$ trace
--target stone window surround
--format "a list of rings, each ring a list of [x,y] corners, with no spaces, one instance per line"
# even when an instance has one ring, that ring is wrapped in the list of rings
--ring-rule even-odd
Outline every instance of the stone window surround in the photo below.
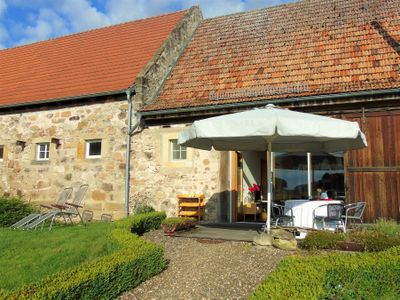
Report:
[[[93,135],[85,134],[83,135],[82,135],[77,143],[77,159],[85,160],[89,162],[96,162],[101,160],[110,156],[109,149],[109,138],[104,135]],[[87,141],[93,141],[96,140],[101,140],[101,152],[100,156],[96,157],[87,157],[86,154],[87,149],[86,144]]]
[[[187,148],[186,159],[182,160],[172,160],[172,154],[171,152],[172,148],[170,140],[177,139],[179,134],[183,128],[176,127],[178,128],[163,128],[161,135],[161,156],[162,166],[166,168],[193,168],[193,148]]]
[[[56,156],[56,145],[53,143],[51,143],[51,139],[50,137],[46,138],[40,137],[42,138],[31,139],[33,140],[29,143],[33,146],[28,147],[30,148],[30,157],[32,162],[37,163],[45,163],[45,164],[50,162],[50,160]],[[47,159],[38,159],[38,144],[44,144],[46,143],[50,144],[49,145],[49,158]]]

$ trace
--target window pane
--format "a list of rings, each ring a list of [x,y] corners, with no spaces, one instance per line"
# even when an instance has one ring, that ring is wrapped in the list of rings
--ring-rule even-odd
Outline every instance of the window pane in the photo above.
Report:
[[[178,145],[178,143],[177,139],[173,139],[175,140],[171,140],[172,146],[172,150],[175,151],[179,151],[180,145]]]
[[[171,139],[170,142],[171,156],[172,160],[183,160],[187,159],[187,148],[178,144],[178,140],[176,139]]]
[[[0,146],[0,159],[3,159],[4,153],[4,147],[2,146]]]
[[[186,149],[182,149],[181,154],[181,159],[187,159],[187,154],[186,147],[181,147]]]
[[[302,199],[308,199],[308,186],[307,157],[307,153],[275,153],[275,200]]]
[[[89,142],[89,156],[100,156],[101,154],[101,141],[91,141],[93,142]]]
[[[47,143],[40,143],[42,144],[37,144],[37,158],[40,160],[49,159],[49,144]]]
[[[312,170],[312,196],[317,198],[318,194],[317,189],[321,189],[322,192],[327,192],[329,198],[334,198],[345,195],[344,190],[344,176],[343,155],[342,151],[337,153],[315,153],[311,154]]]
[[[173,151],[173,159],[175,160],[179,160],[180,158],[180,152],[178,151]]]

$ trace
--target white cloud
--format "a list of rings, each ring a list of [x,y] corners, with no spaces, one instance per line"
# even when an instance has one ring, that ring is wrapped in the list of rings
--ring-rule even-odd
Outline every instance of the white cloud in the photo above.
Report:
[[[26,44],[42,40],[48,39],[52,37],[66,34],[69,32],[67,28],[64,20],[56,13],[50,9],[40,9],[36,22],[33,26],[27,26],[22,29],[23,33],[23,37],[19,40],[17,44]]]
[[[92,6],[90,2],[86,0],[64,0],[58,8],[59,11],[68,21],[72,30],[75,31],[82,31],[94,28],[105,26],[110,24],[109,19],[105,14],[99,11],[96,7]]]
[[[53,37],[119,23],[166,13],[180,9],[187,9],[194,5],[200,5],[204,17],[207,18],[268,6],[281,4],[292,0],[174,0],[167,1],[163,0],[103,0],[104,7],[98,8],[93,4],[94,0],[37,0],[33,1],[17,0],[0,0],[0,16],[7,13],[7,5],[27,10],[27,16],[24,23],[20,21],[12,26],[12,31],[6,32],[0,18],[0,43],[4,44],[11,34],[17,33],[19,37],[13,39],[18,41],[13,44],[24,44],[46,39]],[[2,24],[4,29],[1,32]],[[34,18],[29,18],[30,14]],[[25,24],[28,20],[29,25]]]

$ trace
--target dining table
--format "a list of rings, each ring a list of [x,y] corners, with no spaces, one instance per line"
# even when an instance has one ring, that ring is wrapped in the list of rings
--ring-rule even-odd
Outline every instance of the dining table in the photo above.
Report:
[[[325,206],[320,207],[321,205],[332,204],[343,204],[343,201],[339,200],[320,200],[298,199],[290,199],[285,201],[285,214],[290,215],[292,210],[294,221],[294,226],[304,228],[323,229],[322,223],[314,222],[314,210],[316,215],[321,216],[327,216],[327,207]],[[332,227],[333,231],[336,227]]]

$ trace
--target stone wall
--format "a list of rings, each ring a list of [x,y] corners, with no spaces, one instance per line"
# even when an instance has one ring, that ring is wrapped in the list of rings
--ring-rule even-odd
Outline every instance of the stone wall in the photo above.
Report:
[[[76,188],[83,183],[89,183],[89,189],[85,198],[85,209],[93,210],[97,219],[103,213],[111,213],[116,219],[124,215],[124,178],[127,119],[126,115],[127,107],[126,101],[115,101],[109,100],[104,103],[20,113],[21,114],[5,114],[0,116],[0,144],[5,146],[7,154],[0,163],[0,193],[22,196],[26,201],[45,203],[53,203],[63,187],[71,186]],[[85,159],[85,143],[86,139],[102,139],[102,154],[100,159]],[[50,143],[50,159],[46,161],[39,161],[35,159],[36,143],[44,142],[51,142],[52,137],[60,140],[59,147],[54,143]],[[25,147],[17,145],[17,141],[25,141]]]
[[[137,135],[133,135],[132,146],[131,193],[131,205],[138,201],[145,201],[157,209],[166,211],[169,216],[175,216],[177,213],[177,200],[176,195],[183,193],[203,193],[207,202],[206,209],[206,221],[221,221],[222,216],[227,213],[221,210],[226,209],[226,193],[222,192],[226,189],[222,184],[221,178],[225,178],[227,174],[221,174],[221,157],[225,153],[214,151],[203,151],[188,148],[188,159],[181,162],[171,161],[170,154],[169,140],[177,138],[178,134],[185,127],[181,125],[177,125],[168,128],[164,128],[160,126],[154,126],[145,129]]]
[[[93,211],[96,219],[100,218],[102,213],[111,213],[116,220],[124,215],[124,195],[126,134],[127,128],[127,101],[108,101],[104,103],[91,104],[15,114],[5,114],[0,116],[0,144],[5,146],[4,160],[0,162],[0,194],[15,195],[34,203],[53,203],[63,187],[73,186],[76,190],[81,183],[89,183],[89,188],[84,201],[84,209]],[[184,125],[178,125],[167,128],[152,126],[133,136],[132,141],[130,207],[139,201],[147,203],[157,209],[166,211],[170,217],[177,214],[177,193],[203,193],[206,198],[206,221],[220,221],[222,216],[226,214],[226,188],[222,185],[226,180],[226,169],[221,164],[224,153],[213,151],[203,151],[188,149],[188,159],[183,161],[171,161],[169,140],[177,138]],[[97,159],[86,159],[85,154],[85,142],[89,139],[102,139],[102,156]],[[38,161],[35,156],[37,143],[50,142],[50,159],[46,161]],[[17,145],[17,141],[25,142],[25,147]],[[59,138],[60,145],[51,142]]]

